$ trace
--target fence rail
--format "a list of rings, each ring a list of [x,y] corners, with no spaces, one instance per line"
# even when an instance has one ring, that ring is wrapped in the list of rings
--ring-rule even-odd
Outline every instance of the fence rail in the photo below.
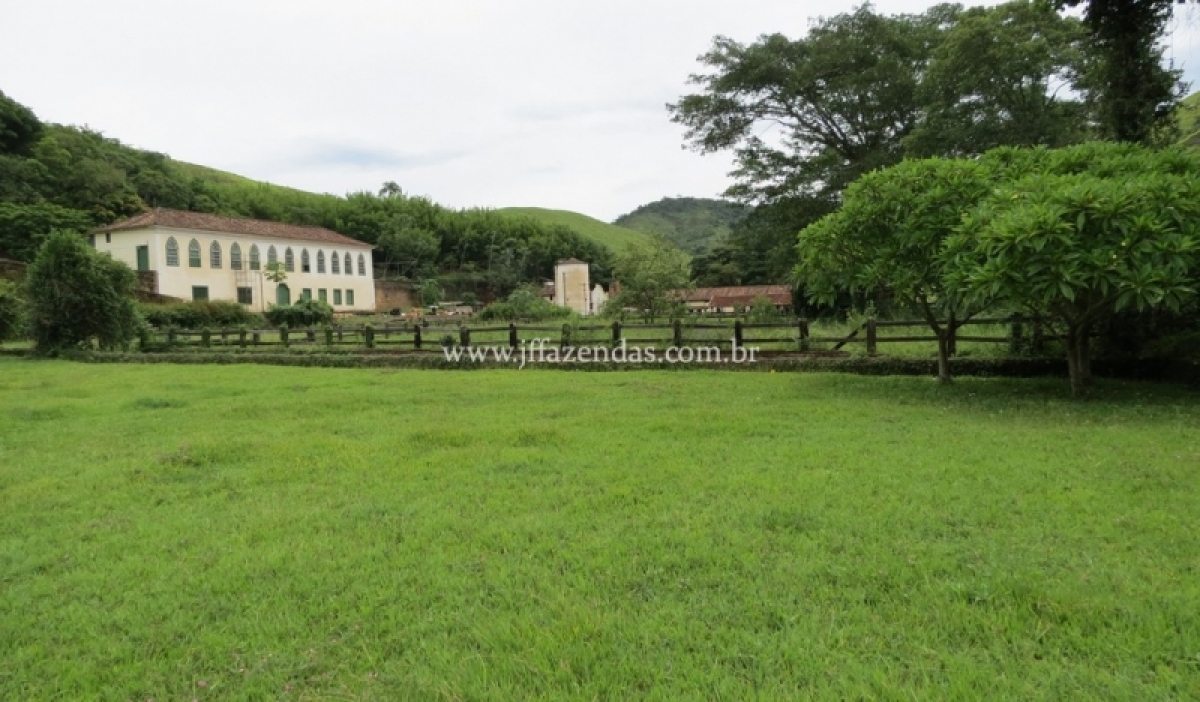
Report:
[[[460,326],[438,328],[409,323],[387,323],[379,326],[306,328],[188,330],[170,329],[153,330],[143,335],[142,344],[146,349],[159,340],[170,346],[189,345],[204,347],[325,346],[394,347],[429,351],[450,344],[461,346],[519,346],[539,338],[562,348],[584,345],[650,344],[683,347],[714,346],[738,348],[754,343],[771,346],[764,351],[810,353],[839,351],[849,344],[864,344],[867,354],[877,354],[879,344],[939,342],[926,320],[868,320],[843,335],[812,336],[807,318],[788,322],[748,323],[738,319],[731,325],[706,323],[686,324],[680,321],[660,324],[646,323],[624,324],[618,321],[610,325],[550,326],[545,324]],[[1046,342],[1062,338],[1047,334],[1042,321],[1018,317],[956,320],[954,333],[947,337],[952,349],[957,342],[1006,343],[1012,348],[1041,353]],[[956,329],[972,325],[1008,325],[1007,336],[959,335]],[[922,327],[930,330],[928,335],[879,335],[880,329]],[[714,331],[728,331],[728,336],[713,335]],[[940,321],[941,329],[947,329],[946,322]]]

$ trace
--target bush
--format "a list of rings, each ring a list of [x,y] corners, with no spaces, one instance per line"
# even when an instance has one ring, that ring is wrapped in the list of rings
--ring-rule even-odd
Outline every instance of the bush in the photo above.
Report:
[[[137,313],[133,297],[137,284],[137,276],[128,266],[94,250],[77,233],[70,231],[55,231],[48,236],[28,270],[25,285],[31,333],[39,353],[53,353],[95,342],[104,350],[127,346],[134,338],[141,321]]]
[[[266,318],[272,325],[279,326],[286,325],[293,328],[300,327],[316,326],[324,324],[331,324],[333,319],[333,309],[329,304],[318,300],[311,299],[307,300],[301,300],[292,305],[274,305],[266,312]]]
[[[262,322],[263,318],[237,303],[221,301],[197,301],[172,304],[147,304],[139,305],[139,310],[146,322],[152,326],[162,328],[169,326],[192,330],[206,328],[233,328],[241,325],[256,326]]]
[[[559,306],[541,297],[540,290],[532,286],[522,286],[509,295],[505,301],[491,303],[479,313],[479,319],[486,321],[539,321],[551,319],[570,317],[573,311],[568,308]]]

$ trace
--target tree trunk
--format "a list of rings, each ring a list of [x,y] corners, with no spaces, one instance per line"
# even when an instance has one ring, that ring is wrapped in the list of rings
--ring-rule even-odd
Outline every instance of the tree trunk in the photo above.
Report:
[[[949,383],[951,380],[951,374],[949,362],[953,340],[951,330],[943,328],[937,328],[938,344],[938,379],[940,383]]]
[[[1068,327],[1066,338],[1067,359],[1072,393],[1076,398],[1084,395],[1091,380],[1090,345],[1087,326],[1081,325],[1077,327]]]

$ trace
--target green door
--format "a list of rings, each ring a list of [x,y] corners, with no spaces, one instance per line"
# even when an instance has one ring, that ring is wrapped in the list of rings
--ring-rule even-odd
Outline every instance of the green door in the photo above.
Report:
[[[137,266],[138,271],[149,271],[149,247],[148,246],[139,246],[136,248]]]
[[[285,284],[279,284],[277,288],[277,305],[290,305],[290,288]]]

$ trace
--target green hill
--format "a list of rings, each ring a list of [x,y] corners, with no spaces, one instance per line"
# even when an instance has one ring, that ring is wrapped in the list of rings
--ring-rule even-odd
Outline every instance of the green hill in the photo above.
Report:
[[[1178,118],[1182,137],[1180,143],[1200,149],[1200,92],[1196,92],[1184,99],[1178,114]]]
[[[665,198],[640,207],[629,213],[618,218],[614,223],[619,226],[665,237],[687,252],[693,254],[702,254],[714,244],[724,240],[736,224],[747,215],[747,209],[741,205],[721,200],[697,198]]]
[[[546,225],[556,225],[565,226],[592,241],[603,245],[616,252],[633,243],[646,243],[650,237],[642,232],[607,223],[577,212],[530,207],[511,207],[497,210],[501,215],[513,215],[527,217]]]

